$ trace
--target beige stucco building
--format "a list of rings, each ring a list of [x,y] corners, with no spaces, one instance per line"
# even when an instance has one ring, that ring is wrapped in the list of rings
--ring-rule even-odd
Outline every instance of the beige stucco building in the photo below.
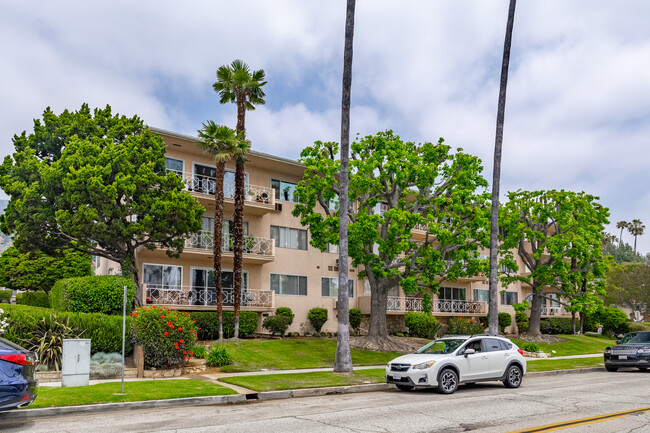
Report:
[[[309,308],[322,307],[328,309],[328,320],[322,331],[336,331],[338,264],[338,250],[323,252],[309,245],[309,233],[292,214],[294,207],[292,189],[302,178],[304,167],[296,161],[252,151],[246,164],[247,191],[244,209],[244,229],[246,236],[244,243],[242,311],[258,312],[260,333],[263,318],[274,313],[276,307],[290,307],[296,316],[289,332],[304,332]],[[203,231],[187,239],[184,251],[179,258],[169,258],[163,250],[140,250],[135,259],[148,303],[163,305],[182,310],[216,311],[214,288],[211,278],[212,260],[215,167],[210,156],[199,148],[194,137],[154,128],[162,136],[167,146],[167,168],[185,179],[188,190],[206,209],[203,219]],[[443,284],[439,294],[434,296],[433,313],[440,318],[463,316],[476,318],[487,315],[487,276],[478,275]],[[233,259],[228,225],[234,209],[234,164],[227,164],[224,185],[225,196],[223,250],[224,310],[233,310],[232,271]],[[407,311],[419,311],[422,307],[420,297],[405,297],[398,287],[389,295],[387,315],[391,332],[404,330],[404,316]],[[370,290],[358,276],[359,270],[350,266],[350,308],[359,308],[366,317],[370,312]],[[500,310],[514,314],[512,304],[523,301],[532,288],[520,282],[505,288],[500,300]],[[96,266],[98,274],[116,273],[119,269],[116,264],[100,259]],[[566,315],[560,304],[549,301],[542,316]],[[415,229],[414,239],[424,238],[425,231]]]

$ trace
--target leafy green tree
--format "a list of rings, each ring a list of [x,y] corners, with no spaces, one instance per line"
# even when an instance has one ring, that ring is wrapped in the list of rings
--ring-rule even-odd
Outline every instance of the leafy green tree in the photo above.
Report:
[[[498,319],[498,236],[499,225],[498,221],[499,213],[500,181],[501,160],[505,110],[507,85],[513,26],[516,4],[516,0],[510,0],[508,14],[504,44],[497,114],[493,174],[490,229],[490,252],[489,275],[489,332],[495,335],[500,327]]]
[[[0,255],[0,286],[14,290],[43,291],[48,294],[56,281],[65,278],[88,276],[92,274],[92,256],[72,250],[55,251],[51,256],[40,251],[35,251],[27,253],[21,253],[16,247],[10,247]]]
[[[42,120],[35,120],[33,133],[14,136],[15,154],[6,157],[0,169],[0,187],[11,197],[5,212],[0,218],[2,232],[17,232],[16,246],[20,251],[41,250],[46,251],[71,249],[87,254],[100,256],[122,264],[123,272],[131,275],[137,287],[136,302],[140,304],[143,299],[138,270],[134,264],[135,250],[164,248],[169,256],[178,256],[183,249],[186,237],[199,230],[204,210],[185,189],[183,180],[165,169],[166,147],[161,137],[149,130],[137,116],[130,118],[112,114],[110,106],[92,111],[85,103],[77,112],[65,111],[57,116],[49,108],[45,110]]]
[[[480,159],[459,150],[455,152],[441,140],[437,144],[404,142],[390,130],[358,139],[351,146],[349,201],[355,204],[348,209],[349,253],[353,266],[364,266],[360,276],[366,277],[371,289],[371,314],[368,335],[364,344],[373,348],[394,348],[387,332],[386,319],[388,292],[399,285],[407,294],[430,288],[435,294],[441,277],[451,282],[462,275],[473,275],[485,271],[486,263],[479,257],[478,246],[487,246],[488,233],[487,182],[481,177],[482,167]],[[311,232],[311,245],[324,251],[328,244],[339,244],[339,215],[332,205],[340,195],[338,144],[318,142],[302,151],[300,161],[306,166],[304,176],[294,192],[300,200],[293,212]],[[418,224],[429,232],[423,240],[414,240],[412,231]]]
[[[223,189],[224,183],[225,163],[233,158],[235,150],[238,146],[238,142],[243,139],[243,134],[238,134],[232,129],[226,126],[216,124],[212,121],[208,121],[198,133],[200,140],[197,145],[212,156],[215,162],[216,168],[214,209],[213,246],[213,257],[214,281],[216,293],[217,311],[219,322],[219,341],[223,340],[223,307],[222,270],[222,230],[224,214],[224,194]]]
[[[237,117],[236,132],[245,138],[245,114],[247,110],[254,110],[256,105],[265,104],[265,94],[261,88],[266,84],[264,70],[251,71],[249,66],[241,60],[234,60],[230,66],[224,65],[217,69],[217,81],[213,84],[213,88],[220,96],[220,104],[235,102],[237,109]],[[244,165],[247,160],[246,156],[250,151],[250,142],[243,140],[238,140],[234,155],[236,168],[235,175],[235,188],[233,226],[234,243],[233,254],[235,333],[234,339],[239,337],[239,316],[241,301],[243,255],[243,215],[245,187],[245,172]]]
[[[638,253],[635,254],[631,245],[627,244],[619,244],[617,245],[609,244],[605,245],[604,250],[604,254],[613,258],[614,262],[621,264],[631,262],[643,262],[644,258]]]
[[[650,307],[650,265],[643,263],[628,263],[611,270],[606,278],[607,286],[607,290],[605,298],[606,303],[621,306],[625,306],[631,308],[637,317],[643,317]]]
[[[636,255],[637,251],[637,236],[643,235],[644,233],[645,225],[643,225],[642,221],[638,219],[634,219],[628,226],[628,230],[634,237],[634,252]]]
[[[502,277],[503,282],[508,283],[519,280],[532,286],[532,299],[529,331],[529,335],[540,335],[540,319],[542,306],[546,300],[542,289],[547,286],[554,287],[563,298],[578,301],[580,297],[579,293],[585,278],[588,284],[597,284],[607,269],[607,263],[602,257],[601,241],[605,223],[607,223],[608,210],[596,202],[597,198],[588,194],[565,191],[548,190],[550,191],[518,191],[507,194],[509,201],[502,206],[499,219],[502,232],[502,242],[499,247],[503,263],[511,269],[517,269],[517,264],[514,258],[515,251],[529,271],[530,275],[507,274]],[[588,294],[594,290],[587,290]]]

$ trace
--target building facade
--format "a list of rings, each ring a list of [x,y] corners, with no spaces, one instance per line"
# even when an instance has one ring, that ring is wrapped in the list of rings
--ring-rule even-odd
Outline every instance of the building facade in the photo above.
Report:
[[[290,307],[296,316],[289,332],[305,332],[308,328],[307,314],[312,307],[327,308],[329,318],[322,331],[335,332],[337,328],[338,264],[338,250],[334,246],[324,253],[310,245],[308,231],[292,213],[295,205],[293,190],[303,175],[304,167],[298,162],[254,151],[246,164],[246,189],[244,211],[244,248],[241,310],[258,312],[258,330],[262,333],[261,323],[266,316],[272,315],[277,307]],[[201,231],[187,239],[184,251],[179,258],[169,258],[163,250],[142,250],[137,253],[135,262],[142,279],[146,302],[187,311],[216,311],[216,304],[212,268],[215,166],[209,154],[204,153],[195,143],[198,138],[159,129],[152,129],[161,135],[167,146],[166,168],[185,179],[188,191],[205,207]],[[487,315],[488,287],[487,276],[479,275],[443,284],[438,295],[433,297],[433,314],[440,318],[464,316],[476,318]],[[223,274],[224,310],[233,310],[233,257],[230,227],[234,208],[234,163],[226,164],[224,184]],[[404,315],[409,311],[422,311],[421,296],[405,296],[398,287],[389,294],[387,314],[390,332],[404,331]],[[370,313],[370,291],[364,279],[359,278],[359,269],[349,266],[350,308],[359,308],[366,318]],[[501,288],[500,310],[514,315],[512,304],[523,301],[530,292],[531,287],[518,282]],[[95,271],[100,274],[118,273],[119,266],[100,258]],[[549,300],[542,317],[567,315],[560,304]],[[413,232],[414,239],[423,238],[427,232],[416,228]]]

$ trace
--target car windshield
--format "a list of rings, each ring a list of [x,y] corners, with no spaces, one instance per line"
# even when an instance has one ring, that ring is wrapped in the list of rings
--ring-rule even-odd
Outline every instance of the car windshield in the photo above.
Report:
[[[459,347],[466,340],[460,339],[446,339],[442,340],[435,340],[416,351],[416,353],[421,354],[446,354],[451,353]]]
[[[644,332],[642,333],[631,333],[626,335],[620,340],[619,344],[631,343],[635,343],[650,344],[650,332]]]

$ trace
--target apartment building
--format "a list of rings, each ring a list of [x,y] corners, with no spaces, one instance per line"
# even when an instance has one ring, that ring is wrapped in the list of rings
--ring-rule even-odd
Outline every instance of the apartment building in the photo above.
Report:
[[[293,191],[303,174],[304,167],[296,161],[253,151],[246,165],[246,191],[244,209],[244,239],[242,311],[257,312],[260,333],[263,318],[274,313],[276,307],[290,307],[296,316],[289,331],[302,332],[301,324],[307,323],[307,312],[315,306],[328,309],[328,320],[322,331],[336,331],[338,284],[338,250],[334,247],[324,253],[309,244],[309,233],[292,214],[295,205]],[[179,258],[169,258],[163,250],[143,250],[137,253],[136,260],[147,303],[188,311],[214,311],[216,302],[212,272],[215,166],[210,157],[196,145],[196,137],[153,128],[167,144],[167,168],[184,178],[189,192],[205,207],[202,231],[187,239],[184,251]],[[486,276],[479,275],[443,284],[438,296],[434,296],[433,313],[440,317],[459,316],[478,317],[487,315],[488,285]],[[225,200],[223,242],[223,263],[224,310],[233,309],[233,256],[230,230],[234,204],[234,164],[227,164],[224,185]],[[406,296],[396,287],[388,298],[388,322],[391,331],[404,331],[404,316],[407,311],[422,311],[421,296]],[[370,291],[356,268],[350,266],[349,294],[351,308],[359,308],[366,318],[370,313]],[[530,286],[517,283],[503,289],[500,310],[515,314],[511,304],[523,301],[530,292]],[[559,303],[550,301],[543,311],[544,316],[566,315]],[[97,272],[105,274],[118,269],[105,261],[97,263]],[[426,232],[422,226],[412,231],[415,239],[424,239]]]

